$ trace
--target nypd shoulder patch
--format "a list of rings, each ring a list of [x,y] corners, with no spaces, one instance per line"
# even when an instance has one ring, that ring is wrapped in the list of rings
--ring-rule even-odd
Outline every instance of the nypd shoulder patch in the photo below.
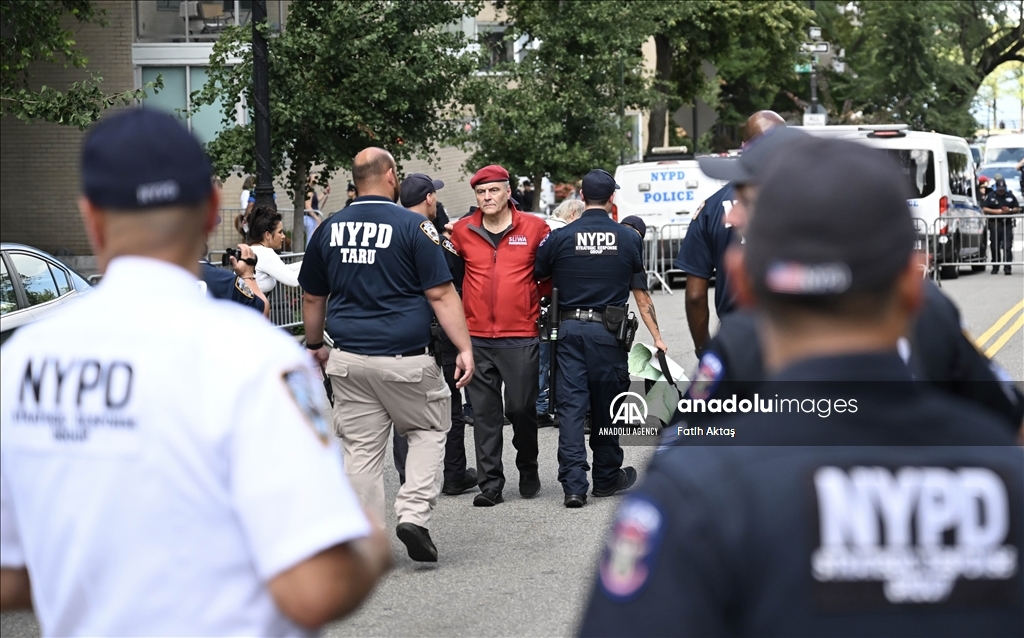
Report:
[[[330,442],[331,432],[327,420],[323,414],[317,397],[314,391],[314,385],[309,372],[302,369],[296,369],[282,374],[282,379],[286,388],[310,427],[322,444],[326,446]]]
[[[447,251],[452,254],[456,256],[460,256],[459,252],[455,247],[453,243],[447,238],[443,238],[441,241],[441,246]]]
[[[241,277],[235,277],[235,287],[241,294],[250,299],[253,299],[255,295],[250,288]]]
[[[427,219],[420,224],[420,228],[434,243],[439,245],[441,242],[440,236],[432,222]]]
[[[599,574],[600,586],[604,594],[614,601],[623,602],[630,600],[640,592],[650,577],[661,543],[664,527],[664,516],[660,507],[652,501],[642,496],[633,495],[626,498],[620,507],[600,563]]]
[[[693,214],[692,217],[691,222],[696,219],[705,206],[706,202],[706,200],[702,201],[701,201],[696,210]]]
[[[713,392],[724,375],[725,367],[718,355],[710,351],[704,353],[700,360],[698,368],[690,385],[687,390],[688,398],[699,400],[707,399]]]

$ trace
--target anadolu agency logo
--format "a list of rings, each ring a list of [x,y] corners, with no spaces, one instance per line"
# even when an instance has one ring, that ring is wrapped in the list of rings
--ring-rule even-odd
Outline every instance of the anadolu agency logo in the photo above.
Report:
[[[635,392],[627,391],[615,396],[610,403],[609,410],[612,426],[611,428],[600,428],[598,435],[643,436],[658,436],[658,428],[649,428],[645,426],[649,411],[644,397]]]

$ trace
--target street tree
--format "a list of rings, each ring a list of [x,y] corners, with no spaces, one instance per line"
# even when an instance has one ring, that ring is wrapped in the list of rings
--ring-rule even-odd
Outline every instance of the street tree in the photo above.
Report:
[[[341,168],[350,168],[354,155],[367,146],[380,146],[390,151],[399,163],[412,157],[435,158],[437,144],[450,137],[459,120],[452,102],[474,66],[462,32],[452,27],[479,10],[479,3],[450,0],[395,2],[388,0],[307,0],[291,3],[287,24],[280,34],[265,33],[268,41],[272,168],[277,175],[283,174],[294,203],[292,245],[304,246],[303,209],[310,169],[321,165],[320,183],[325,184],[330,174]],[[253,105],[251,27],[227,28],[213,48],[207,85],[192,94],[194,108],[221,100],[225,127],[207,147],[218,174],[255,171],[255,136],[253,123],[235,127],[236,108],[240,95],[247,105]]]
[[[661,96],[653,105],[649,124],[648,149],[662,144],[668,114],[706,92],[708,80],[701,69],[705,60],[717,66],[719,114],[724,124],[739,124],[754,111],[770,107],[783,84],[794,76],[793,65],[800,59],[800,43],[805,40],[812,13],[803,3],[791,0],[777,1],[703,0],[660,0],[642,3],[651,21],[656,53],[656,70],[655,85]]]
[[[818,15],[826,34],[843,52],[848,72],[838,73],[826,70],[827,85],[826,98],[829,108],[840,121],[856,116],[862,121],[906,123],[913,128],[972,136],[978,124],[970,113],[971,105],[983,81],[1003,63],[1024,60],[1024,1],[941,0],[937,1],[902,0],[898,2],[888,1],[855,2],[842,5],[818,2]]]
[[[84,129],[99,117],[102,110],[117,105],[128,105],[163,87],[162,77],[142,88],[107,94],[101,88],[103,78],[87,71],[88,58],[77,48],[74,31],[66,25],[71,20],[80,25],[91,24],[106,26],[103,10],[97,9],[90,0],[19,0],[0,3],[0,100],[3,117],[10,115],[27,122],[38,120]],[[37,89],[30,87],[30,71],[33,65],[48,63],[83,69],[89,77],[66,87],[41,86]]]
[[[624,110],[645,106],[653,96],[643,70],[641,47],[650,34],[646,13],[649,3],[603,0],[579,2],[532,0],[510,0],[502,5],[508,17],[504,41],[490,44],[518,54],[519,60],[509,60],[494,65],[468,83],[463,99],[472,109],[472,122],[457,141],[473,151],[465,166],[469,171],[491,163],[504,165],[512,174],[529,176],[538,188],[544,175],[555,181],[573,181],[597,166],[612,171],[630,145],[620,115]],[[484,47],[483,58],[489,61],[491,51]],[[534,198],[534,207],[539,209],[540,197]]]

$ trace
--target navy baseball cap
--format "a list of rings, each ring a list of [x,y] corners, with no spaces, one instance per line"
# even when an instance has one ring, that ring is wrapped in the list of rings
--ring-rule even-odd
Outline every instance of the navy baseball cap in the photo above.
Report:
[[[738,157],[701,157],[697,160],[702,172],[711,178],[742,184],[759,183],[758,175],[765,170],[771,157],[787,144],[807,137],[806,133],[783,126],[778,126],[768,130],[751,141],[747,149]]]
[[[608,172],[601,169],[594,169],[589,172],[583,177],[582,184],[582,191],[586,199],[593,201],[608,200],[614,193],[614,191],[620,188],[613,178]]]
[[[81,159],[82,190],[88,200],[98,207],[127,211],[181,205],[196,205],[207,199],[213,187],[211,165],[201,145],[179,120],[167,114],[148,108],[136,108],[109,117],[93,126],[84,142]]]
[[[621,220],[621,224],[632,227],[639,232],[642,238],[645,238],[646,234],[646,224],[643,219],[635,215],[631,215]]]
[[[997,176],[997,178],[994,183],[994,186],[997,190],[1001,188],[1005,189],[1007,187],[1006,182],[1001,176]]]
[[[746,235],[745,262],[756,289],[779,295],[828,297],[856,292],[878,292],[886,289],[909,263],[916,236],[907,200],[910,196],[900,165],[881,152],[853,142],[805,137],[778,151],[761,176],[762,185]]]
[[[434,180],[422,173],[412,173],[401,183],[400,190],[400,199],[403,207],[409,207],[414,206],[424,201],[429,193],[433,193],[444,187],[444,182],[440,180]]]

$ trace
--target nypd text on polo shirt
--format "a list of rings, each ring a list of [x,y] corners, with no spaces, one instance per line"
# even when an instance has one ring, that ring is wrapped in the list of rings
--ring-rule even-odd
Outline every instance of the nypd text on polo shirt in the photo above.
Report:
[[[372,264],[376,261],[376,249],[386,249],[391,243],[393,230],[390,224],[361,221],[349,221],[332,223],[330,247],[339,247],[342,263],[363,264]]]

